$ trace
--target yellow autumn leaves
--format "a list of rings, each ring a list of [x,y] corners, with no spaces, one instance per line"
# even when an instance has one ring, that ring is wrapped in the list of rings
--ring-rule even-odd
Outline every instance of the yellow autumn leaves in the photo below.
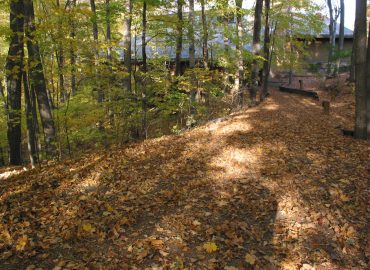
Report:
[[[7,227],[0,224],[0,241],[9,245],[13,243],[13,239]],[[16,245],[15,247],[16,251],[23,251],[29,241],[28,236],[26,235],[22,235],[15,241]]]
[[[82,225],[83,232],[84,231],[88,233],[90,233],[94,231],[95,230],[93,226],[89,223],[86,223]]]
[[[256,257],[252,254],[248,253],[245,255],[245,260],[248,264],[253,265],[254,265],[256,261]]]
[[[24,235],[20,237],[17,242],[16,249],[18,251],[23,251],[23,250],[27,244],[28,240],[28,237],[25,235]]]
[[[207,242],[203,244],[203,249],[208,253],[212,253],[218,250],[218,246],[215,243],[211,242]]]

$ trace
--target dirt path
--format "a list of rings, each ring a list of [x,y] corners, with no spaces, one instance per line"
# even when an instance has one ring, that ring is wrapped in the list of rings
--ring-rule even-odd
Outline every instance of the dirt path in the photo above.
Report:
[[[99,153],[87,155],[81,159],[57,164],[0,181],[0,269],[230,269],[342,269],[367,269],[368,257],[366,211],[370,173],[370,143],[343,137],[337,127],[340,120],[337,115],[326,116],[318,103],[308,98],[273,91],[270,99],[259,107],[237,113],[222,121],[214,122],[177,136],[169,136]]]

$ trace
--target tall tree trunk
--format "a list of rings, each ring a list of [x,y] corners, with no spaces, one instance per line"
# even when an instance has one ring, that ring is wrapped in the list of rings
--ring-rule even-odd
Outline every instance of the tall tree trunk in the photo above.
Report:
[[[332,75],[333,71],[333,62],[334,54],[336,39],[336,21],[334,13],[333,5],[332,4],[332,0],[327,0],[327,4],[329,11],[329,33],[330,39],[328,59],[327,70],[327,76],[328,76]]]
[[[9,161],[11,165],[20,165],[22,161],[21,156],[21,92],[23,61],[23,56],[24,52],[23,47],[24,25],[24,4],[22,0],[10,0],[10,27],[12,34],[8,54],[6,61],[7,102],[8,110],[8,129],[7,134],[9,146]]]
[[[75,95],[77,91],[76,78],[76,59],[75,44],[74,42],[76,34],[76,26],[74,21],[74,17],[72,17],[71,22],[71,30],[70,35],[71,39],[70,46],[70,54],[71,74],[71,95]],[[72,10],[74,10],[76,6],[76,0],[72,0]]]
[[[2,81],[3,81],[2,77],[0,77],[0,98],[2,99],[3,103],[4,110],[6,113],[7,114],[8,109],[6,99],[3,85]],[[0,144],[0,166],[6,165],[5,164],[4,152],[2,147]]]
[[[96,44],[94,45],[98,45],[98,29],[97,18],[96,7],[95,0],[90,0],[90,6],[93,18],[92,19],[92,28],[93,38]],[[97,48],[96,46],[95,55],[97,52]]]
[[[269,70],[270,54],[270,24],[269,20],[270,6],[270,0],[265,0],[265,22],[264,43],[264,57],[265,59],[263,67],[263,87],[261,95],[261,101],[263,101],[266,96],[268,92],[268,84],[270,69]]]
[[[194,0],[189,0],[189,28],[188,32],[189,46],[189,67],[191,72],[191,76],[190,80],[191,80],[190,102],[190,113],[193,114],[195,113],[194,105],[196,97],[196,80],[194,70],[193,70],[195,66],[195,43],[194,26],[195,22],[194,11]]]
[[[344,0],[340,0],[340,22],[339,37],[339,41],[338,48],[339,46],[338,53],[339,53],[336,61],[336,65],[335,74],[338,74],[341,62],[341,58],[340,55],[344,48],[344,31],[345,13],[345,5]]]
[[[33,100],[31,98],[32,96],[30,92],[31,90],[29,86],[29,84],[28,77],[26,72],[23,72],[24,97],[25,103],[26,118],[27,134],[27,142],[29,154],[30,161],[32,168],[36,168],[35,167],[38,162],[38,158],[37,147],[38,143],[37,138],[37,124],[36,126],[37,119],[34,118],[35,114],[33,112],[35,109],[36,103],[31,101]]]
[[[189,66],[191,69],[195,67],[195,45],[194,26],[195,22],[194,11],[194,0],[189,0],[189,27],[188,31],[189,45]]]
[[[353,45],[351,56],[350,72],[349,79],[348,77],[349,82],[355,82],[355,69],[356,56],[355,54],[356,52]],[[353,38],[353,44],[355,44],[356,40],[356,31],[354,31]]]
[[[33,3],[32,0],[24,0],[25,6],[25,32],[27,39],[28,62],[29,74],[29,81],[30,89],[36,93],[37,100],[40,116],[43,128],[43,132],[45,137],[46,153],[51,156],[54,156],[54,147],[53,143],[55,138],[55,127],[47,91],[45,78],[44,76],[42,63],[41,61],[39,47],[37,42],[34,38],[34,34],[36,30],[35,24]]]
[[[180,76],[181,74],[181,56],[183,40],[183,7],[184,1],[182,0],[177,0],[177,15],[178,19],[177,26],[176,48],[175,65],[175,76]]]
[[[205,0],[200,0],[201,6],[202,27],[203,31],[202,53],[203,55],[203,64],[206,69],[208,69],[208,61],[209,63],[208,57],[209,59],[208,52],[208,31],[207,18],[205,12]]]
[[[290,54],[289,57],[289,79],[288,84],[291,85],[293,80],[293,76],[294,60],[294,54],[293,37],[292,35],[294,26],[292,24],[293,21],[292,6],[288,6],[287,12],[288,12],[290,18],[289,27],[287,35],[287,41],[289,45]]]
[[[367,76],[366,81],[366,97],[367,103],[366,101],[366,106],[367,114],[366,112],[367,124],[367,139],[369,139],[370,141],[370,20],[368,23],[368,28],[369,32],[368,34],[367,60]]]
[[[58,29],[58,42],[56,51],[56,55],[58,72],[59,89],[60,95],[60,100],[61,102],[65,102],[67,98],[67,93],[66,93],[64,76],[63,72],[65,63],[64,56],[64,51],[63,46],[61,40],[63,38],[62,27],[62,20],[63,19],[59,18]],[[60,12],[60,2],[61,1],[57,0],[56,4]]]
[[[97,17],[95,0],[90,0],[90,7],[93,15],[92,18],[92,31],[94,43],[94,64],[95,80],[97,95],[97,99],[98,103],[100,103],[104,101],[104,93],[101,87],[98,67],[99,59],[99,33],[97,21]]]
[[[367,8],[366,1],[362,0],[356,0],[356,8],[355,31],[356,30],[354,47],[356,55],[356,109],[355,132],[355,137],[359,139],[367,139],[367,118],[366,114],[367,110],[367,104],[366,100],[367,96],[367,65],[366,61],[367,57],[367,35],[366,12]]]
[[[142,35],[142,49],[143,67],[143,71],[146,72],[147,70],[147,60],[146,45],[146,41],[147,23],[147,0],[143,0],[143,4],[142,19],[142,24],[143,28]]]
[[[263,4],[263,0],[256,0],[255,12],[254,17],[253,39],[253,53],[255,57],[259,57],[261,49],[260,38],[261,32]],[[250,97],[253,105],[256,101],[257,87],[259,83],[258,74],[259,76],[259,68],[258,63],[256,59],[254,59],[252,64],[252,68],[251,81],[252,84],[250,88]]]
[[[229,47],[230,47],[229,43],[228,28],[230,21],[229,2],[228,0],[223,0],[222,3],[221,7],[224,11],[223,18],[224,27],[223,25],[223,35],[224,49],[227,54],[229,51]]]
[[[131,92],[131,88],[132,66],[131,56],[132,52],[131,47],[132,40],[131,42],[132,37],[131,35],[132,13],[132,0],[125,0],[125,18],[123,24],[123,35],[124,41],[123,39],[124,53],[124,65],[126,69],[127,74],[124,79],[124,91],[127,92]]]
[[[106,0],[105,2],[106,16],[106,41],[108,46],[107,47],[107,58],[109,66],[113,65],[112,64],[112,55],[111,36],[111,25],[110,4],[110,0]]]
[[[147,71],[147,63],[146,44],[147,18],[147,0],[143,0],[142,21],[143,30],[142,33],[142,48],[143,68],[143,72],[146,73]],[[147,138],[147,96],[146,87],[144,83],[142,85],[142,115],[142,137]],[[143,78],[146,79],[146,77]]]
[[[224,48],[226,57],[229,57],[230,48],[229,41],[229,36],[228,29],[230,20],[229,5],[229,1],[227,0],[223,0],[222,3],[221,7],[224,11],[223,18],[224,27],[223,25],[223,36]],[[227,68],[225,68],[224,71],[223,82],[224,80],[224,93],[228,93],[230,90],[230,76],[229,72]]]
[[[243,86],[244,76],[244,70],[243,49],[243,37],[242,16],[242,0],[237,0],[235,1],[236,5],[236,22],[237,40],[236,44],[237,64],[237,70],[235,84],[235,91],[237,95],[237,105],[239,106],[243,106],[243,101],[244,95],[243,90],[244,84]]]

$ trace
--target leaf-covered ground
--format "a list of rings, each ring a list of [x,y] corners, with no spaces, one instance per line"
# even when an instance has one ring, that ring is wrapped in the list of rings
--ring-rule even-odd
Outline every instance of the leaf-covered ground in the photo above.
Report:
[[[348,108],[349,115],[341,115],[340,103],[333,103],[333,113],[329,116],[323,114],[320,103],[308,98],[272,91],[271,97],[259,107],[239,112],[177,136],[169,136],[86,155],[82,158],[52,165],[4,178],[0,182],[0,269],[238,269],[368,269],[369,255],[367,212],[370,172],[370,143],[342,136],[338,126],[346,125],[353,113],[353,108]]]

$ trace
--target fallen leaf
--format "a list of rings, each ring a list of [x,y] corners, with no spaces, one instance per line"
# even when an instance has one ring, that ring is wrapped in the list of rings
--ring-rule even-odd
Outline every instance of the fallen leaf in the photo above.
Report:
[[[159,247],[163,246],[163,242],[164,244],[163,240],[158,239],[155,239],[151,240],[151,245],[158,248]]]
[[[256,258],[255,256],[249,253],[248,252],[245,256],[245,260],[248,264],[253,265],[255,264]]]
[[[162,250],[159,251],[159,252],[163,257],[167,257],[169,254],[169,253]]]
[[[211,242],[207,242],[203,244],[203,248],[209,253],[212,253],[218,250],[218,246],[215,243]]]
[[[223,269],[226,270],[239,270],[239,269],[233,266],[227,266]]]
[[[85,223],[84,225],[83,223],[82,229],[86,232],[90,233],[94,230],[93,226],[89,223]]]
[[[16,250],[19,251],[23,251],[28,241],[28,237],[24,235],[25,236],[20,237],[17,241]]]
[[[200,226],[201,224],[198,220],[194,220],[193,223],[194,226]]]

